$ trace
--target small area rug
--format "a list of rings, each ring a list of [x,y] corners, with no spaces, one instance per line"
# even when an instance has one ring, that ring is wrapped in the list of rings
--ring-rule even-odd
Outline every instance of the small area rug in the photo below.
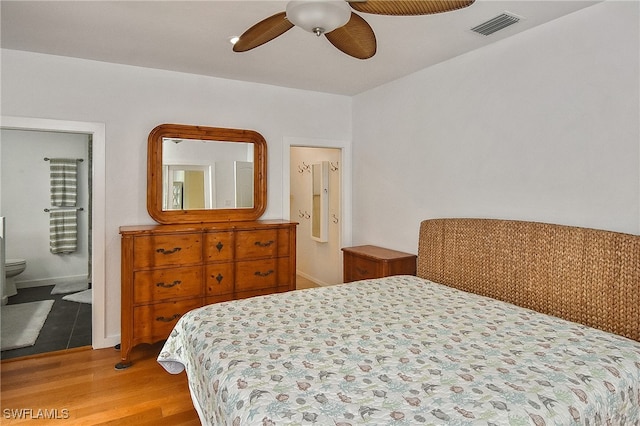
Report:
[[[84,281],[75,282],[61,283],[55,285],[51,292],[52,295],[58,294],[62,294],[71,293],[82,291],[88,289],[88,282]]]
[[[34,345],[50,311],[54,303],[53,300],[40,301],[11,305],[5,305],[0,308],[1,314],[0,346],[2,351],[30,346]]]
[[[84,291],[67,295],[62,298],[63,300],[81,303],[90,304],[92,303],[92,291],[93,290],[89,289]]]

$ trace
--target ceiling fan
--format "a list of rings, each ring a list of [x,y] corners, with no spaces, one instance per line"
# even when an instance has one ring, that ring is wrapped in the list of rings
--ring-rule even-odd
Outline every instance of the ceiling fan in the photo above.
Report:
[[[468,7],[476,0],[309,0],[295,0],[288,3],[285,12],[280,12],[257,23],[243,33],[233,47],[234,52],[245,52],[273,40],[295,26],[300,27],[319,36],[323,35],[338,49],[346,54],[359,59],[368,59],[375,55],[377,46],[375,34],[369,24],[351,9],[361,12],[383,15],[410,16],[440,13]]]

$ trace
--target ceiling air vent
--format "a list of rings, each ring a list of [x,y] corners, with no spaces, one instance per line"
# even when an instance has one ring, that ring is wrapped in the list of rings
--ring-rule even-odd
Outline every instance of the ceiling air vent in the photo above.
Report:
[[[483,23],[471,29],[473,31],[483,35],[487,36],[505,28],[516,23],[520,21],[520,17],[507,13],[502,13],[502,14]]]

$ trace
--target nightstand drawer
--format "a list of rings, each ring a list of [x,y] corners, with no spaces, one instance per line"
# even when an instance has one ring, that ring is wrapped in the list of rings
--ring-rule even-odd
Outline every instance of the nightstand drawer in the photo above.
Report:
[[[365,258],[353,256],[350,260],[346,260],[349,255],[345,254],[345,282],[347,281],[352,281],[376,278],[381,276],[380,266],[379,262]]]
[[[411,254],[375,246],[365,245],[366,246],[347,247],[342,249],[344,258],[343,279],[345,283],[358,280],[378,278],[394,275],[416,275],[416,255]]]

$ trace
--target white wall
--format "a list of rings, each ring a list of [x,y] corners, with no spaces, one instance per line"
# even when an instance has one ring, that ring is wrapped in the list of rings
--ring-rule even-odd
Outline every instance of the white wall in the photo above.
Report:
[[[353,196],[353,244],[371,243],[416,253],[419,221],[439,217],[492,217],[551,222],[640,234],[639,3],[614,1],[602,3],[354,97],[353,152],[354,187]]]
[[[82,134],[60,133],[1,129],[0,134],[0,149],[2,153],[0,164],[0,182],[2,198],[2,207],[0,215],[6,217],[6,257],[27,259],[27,269],[15,278],[18,288],[84,280],[89,276],[88,249],[88,166],[88,136]],[[78,243],[76,252],[67,254],[51,254],[49,248],[49,214],[43,211],[50,206],[49,162],[45,161],[45,157],[51,158],[60,157],[83,159],[78,164],[78,193],[77,206],[85,209],[78,213]]]
[[[288,208],[283,212],[283,181],[282,142],[284,137],[313,137],[342,140],[351,140],[351,98],[171,72],[9,50],[1,50],[2,115],[105,123],[106,141],[106,221],[105,225],[106,301],[106,323],[104,332],[106,336],[118,336],[120,332],[120,247],[119,226],[154,223],[146,211],[146,148],[148,132],[160,123],[176,123],[250,129],[258,131],[265,137],[268,147],[268,203],[264,218],[277,218],[288,216]]]

